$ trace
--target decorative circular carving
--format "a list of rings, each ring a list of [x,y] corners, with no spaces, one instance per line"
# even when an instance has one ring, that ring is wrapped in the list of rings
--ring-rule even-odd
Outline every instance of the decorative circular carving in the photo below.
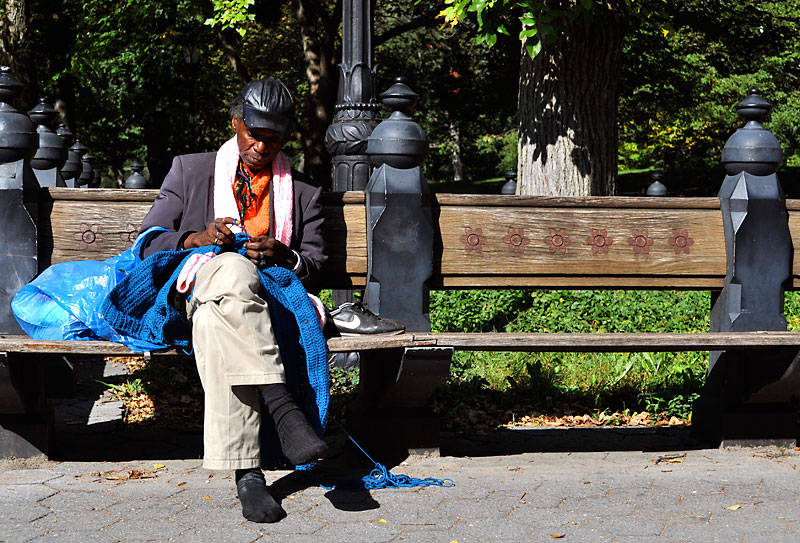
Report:
[[[650,238],[647,230],[633,230],[633,235],[628,240],[629,244],[633,245],[634,253],[637,254],[650,254],[650,247],[654,245],[654,240]]]
[[[90,226],[84,223],[80,224],[80,231],[74,234],[73,238],[77,241],[79,250],[85,250],[96,251],[100,250],[99,244],[104,241],[104,236],[99,232],[100,226],[96,224]]]
[[[613,239],[608,237],[607,229],[592,229],[591,234],[587,239],[587,243],[591,245],[594,254],[603,253],[608,254],[610,246],[613,244]]]
[[[130,248],[133,244],[138,236],[139,230],[139,226],[129,223],[127,225],[127,230],[122,232],[120,235],[120,240],[126,243],[126,248]]]
[[[465,251],[469,253],[473,251],[477,253],[482,253],[483,247],[486,241],[486,237],[482,235],[482,228],[477,228],[474,230],[468,227],[465,230],[465,234],[460,237],[460,241],[465,244]]]
[[[545,237],[544,240],[548,245],[551,252],[564,254],[571,242],[570,238],[566,236],[566,231],[563,229],[558,229],[550,228],[550,235]]]
[[[524,234],[523,229],[517,229],[509,227],[508,230],[508,234],[503,239],[503,241],[507,246],[508,251],[512,253],[516,252],[523,253],[526,245],[530,244],[530,239],[525,237]]]
[[[694,244],[694,240],[689,237],[688,230],[685,229],[681,231],[677,230],[672,230],[672,237],[669,241],[669,243],[674,249],[675,254],[685,253],[686,254],[690,254],[690,247]]]

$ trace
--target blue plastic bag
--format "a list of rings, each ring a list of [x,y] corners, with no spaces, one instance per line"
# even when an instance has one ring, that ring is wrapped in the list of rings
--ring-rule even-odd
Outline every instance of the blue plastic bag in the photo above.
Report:
[[[147,351],[161,349],[165,347],[120,334],[107,323],[100,310],[103,301],[120,280],[141,261],[140,251],[142,245],[151,234],[165,229],[154,227],[138,235],[133,246],[120,254],[103,261],[76,261],[60,263],[50,266],[32,281],[18,291],[12,300],[11,307],[16,319],[24,331],[33,339],[54,340],[107,340],[124,344],[134,351]]]

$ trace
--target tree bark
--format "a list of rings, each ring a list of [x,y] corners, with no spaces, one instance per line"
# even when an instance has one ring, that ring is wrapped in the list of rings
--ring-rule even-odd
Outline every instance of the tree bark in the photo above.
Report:
[[[617,160],[617,118],[618,87],[624,32],[624,7],[620,0],[597,3],[591,19],[579,19],[555,42],[545,45],[536,57],[531,60],[523,42],[519,89],[518,194],[574,196],[585,195],[610,195],[616,192]]]
[[[216,34],[217,38],[223,49],[226,57],[243,84],[245,84],[251,81],[251,76],[241,57],[241,52],[238,45],[238,40],[235,35],[231,35],[231,32],[224,32],[217,29]]]
[[[36,66],[32,58],[28,36],[28,8],[26,0],[6,0],[0,21],[0,64],[10,66],[12,75],[25,87],[14,105],[21,111],[25,111],[38,103],[38,89],[36,75]]]
[[[333,107],[335,103],[335,67],[333,63],[333,55],[334,39],[337,34],[338,24],[326,11],[320,0],[297,0],[297,18],[300,26],[306,70],[306,77],[309,83],[309,93],[306,110],[306,126],[300,129],[301,144],[304,152],[304,172],[324,186],[330,186],[331,174],[331,158],[324,145],[325,134],[333,119]]]
[[[453,178],[454,182],[461,182],[464,178],[463,172],[464,170],[462,157],[460,131],[458,126],[452,121],[449,122],[449,132],[451,140],[451,161],[453,169]]]

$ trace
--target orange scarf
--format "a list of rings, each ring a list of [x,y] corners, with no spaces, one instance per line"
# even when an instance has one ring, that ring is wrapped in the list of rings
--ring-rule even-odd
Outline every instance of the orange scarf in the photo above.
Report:
[[[243,210],[241,201],[237,198],[237,206],[246,231],[250,237],[264,236],[269,233],[270,225],[270,195],[269,186],[272,175],[271,168],[263,168],[253,175],[245,165],[241,164],[242,169],[246,175],[250,176],[250,192],[248,205]]]

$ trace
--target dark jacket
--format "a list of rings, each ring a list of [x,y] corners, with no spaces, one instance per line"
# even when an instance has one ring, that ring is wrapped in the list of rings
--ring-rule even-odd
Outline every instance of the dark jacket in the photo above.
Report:
[[[179,249],[180,244],[189,234],[204,230],[215,219],[213,199],[215,152],[177,156],[161,187],[160,192],[140,228],[140,232],[154,226],[161,226],[169,231],[153,236],[143,249],[143,258],[159,251]],[[290,247],[299,253],[304,262],[304,272],[300,279],[309,292],[319,292],[320,271],[328,258],[322,233],[323,221],[322,209],[319,201],[321,187],[299,172],[292,170],[294,189],[293,231]],[[274,236],[274,225],[270,225],[270,236]]]

